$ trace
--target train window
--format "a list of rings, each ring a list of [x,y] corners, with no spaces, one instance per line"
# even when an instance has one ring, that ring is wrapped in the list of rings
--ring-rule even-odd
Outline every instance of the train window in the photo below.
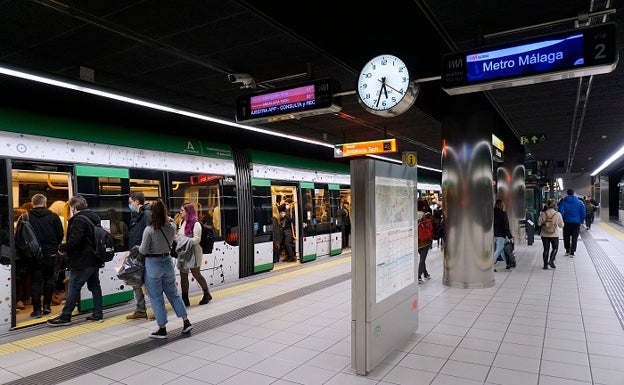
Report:
[[[233,178],[229,178],[229,180],[223,182],[223,199],[220,212],[221,222],[221,226],[224,230],[224,237],[228,243],[234,246],[238,246],[238,230],[239,226],[238,217],[238,203],[236,186]]]
[[[271,191],[270,186],[253,186],[252,190],[253,212],[253,230],[255,238],[255,242],[264,242],[269,241],[272,234],[272,208]]]
[[[169,175],[170,195],[169,200],[169,209],[173,216],[175,212],[175,218],[178,225],[181,220],[178,213],[181,206],[187,203],[191,203],[196,207],[197,215],[201,222],[213,228],[215,239],[223,239],[222,224],[222,193],[221,182],[224,176],[218,175],[201,175],[186,173],[171,172]]]

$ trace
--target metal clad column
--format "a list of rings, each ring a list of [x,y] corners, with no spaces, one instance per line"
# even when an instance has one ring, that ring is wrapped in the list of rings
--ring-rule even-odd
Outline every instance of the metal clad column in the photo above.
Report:
[[[446,236],[444,254],[443,283],[448,286],[466,288],[485,288],[494,286],[494,274],[492,268],[493,238],[493,179],[491,142],[495,118],[492,113],[487,111],[474,95],[461,95],[448,98],[446,116],[442,123],[442,178],[443,206],[446,223]]]

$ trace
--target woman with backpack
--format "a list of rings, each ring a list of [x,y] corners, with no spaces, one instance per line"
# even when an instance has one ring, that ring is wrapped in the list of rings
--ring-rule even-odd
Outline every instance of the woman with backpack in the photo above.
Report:
[[[562,216],[556,209],[556,204],[552,199],[548,199],[546,203],[546,209],[540,213],[538,220],[538,227],[541,227],[540,235],[543,245],[543,269],[547,270],[549,266],[552,268],[556,268],[554,261],[558,250],[559,238],[559,228],[563,228],[564,224]],[[552,245],[552,250],[549,257],[549,251]]]

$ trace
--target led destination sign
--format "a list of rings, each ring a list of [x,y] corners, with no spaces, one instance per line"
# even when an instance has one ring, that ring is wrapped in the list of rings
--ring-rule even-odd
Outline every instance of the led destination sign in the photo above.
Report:
[[[506,87],[523,85],[610,72],[614,70],[617,64],[616,31],[615,24],[610,23],[564,32],[507,44],[459,53],[448,54],[443,57],[442,87],[448,94],[458,94]]]
[[[237,108],[236,117],[237,121],[263,123],[328,113],[337,112],[342,109],[338,101],[334,99],[333,95],[338,89],[338,83],[330,79],[322,79],[294,86],[271,90],[254,94],[242,95],[237,98]]]

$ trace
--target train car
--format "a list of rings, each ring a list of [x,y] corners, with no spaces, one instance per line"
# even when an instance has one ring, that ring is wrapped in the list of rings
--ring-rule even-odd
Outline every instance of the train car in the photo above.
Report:
[[[129,193],[143,191],[148,202],[162,197],[173,217],[184,203],[194,203],[201,220],[214,227],[215,243],[212,252],[204,255],[202,272],[211,286],[216,286],[275,268],[274,256],[273,227],[280,208],[286,208],[292,220],[296,264],[341,254],[344,228],[339,213],[341,204],[351,202],[349,166],[304,159],[255,150],[234,150],[228,145],[88,122],[71,120],[10,109],[0,109],[0,208],[0,227],[2,234],[0,277],[5,283],[0,289],[0,332],[45,322],[47,318],[30,318],[30,279],[27,265],[16,255],[14,235],[16,219],[26,210],[31,197],[38,192],[47,196],[49,206],[64,206],[71,196],[79,194],[86,198],[90,208],[100,216],[102,225],[114,232],[117,241],[115,258],[99,271],[105,306],[115,306],[132,300],[132,289],[115,276],[120,256],[129,249],[123,232],[116,229],[129,225],[131,214],[127,206]],[[92,295],[84,286],[76,312],[87,312],[92,306]],[[59,315],[63,304],[53,303],[51,317]],[[61,268],[57,281],[59,293],[63,291],[63,272]],[[65,225],[69,216],[66,211],[59,212]],[[191,284],[191,291],[200,291],[199,286]]]

